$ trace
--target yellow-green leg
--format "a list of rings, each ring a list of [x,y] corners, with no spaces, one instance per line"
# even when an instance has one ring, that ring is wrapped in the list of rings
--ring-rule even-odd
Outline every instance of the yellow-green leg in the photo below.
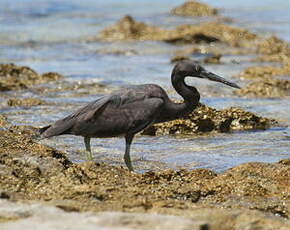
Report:
[[[134,135],[126,135],[125,139],[126,141],[126,148],[124,156],[124,160],[127,167],[128,167],[129,171],[134,171],[132,165],[130,157],[130,148]]]
[[[92,161],[93,159],[91,150],[90,141],[91,138],[89,137],[84,137],[84,141],[86,149],[86,153],[87,159],[88,161]]]

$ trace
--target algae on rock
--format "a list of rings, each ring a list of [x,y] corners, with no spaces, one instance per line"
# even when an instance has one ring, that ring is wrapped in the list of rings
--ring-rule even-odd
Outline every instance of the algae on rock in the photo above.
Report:
[[[41,105],[45,105],[43,104],[47,103],[42,100],[38,98],[10,98],[9,100],[8,98],[7,105],[10,106],[22,106],[27,107]]]
[[[181,16],[208,16],[217,15],[217,9],[213,8],[206,4],[195,1],[188,1],[177,7],[171,10],[171,14]]]
[[[239,90],[234,91],[238,95],[244,96],[245,95],[255,97],[277,98],[290,96],[290,81],[286,80],[274,79],[266,79],[258,81],[254,81],[250,83],[245,87]]]
[[[200,43],[223,42],[231,46],[240,47],[250,47],[249,41],[253,41],[258,36],[244,29],[238,28],[215,22],[207,22],[195,25],[182,25],[178,26],[174,29],[170,30],[164,29],[158,27],[135,21],[131,16],[126,16],[121,19],[114,25],[103,30],[102,30],[98,36],[99,39],[109,41],[119,41],[142,40],[152,40],[163,41],[171,43]]]
[[[28,67],[24,66],[18,66],[14,64],[0,64],[0,91],[16,90],[21,89],[25,89],[31,87],[32,85],[49,82],[50,81],[54,81],[59,79],[63,77],[60,74],[51,72],[49,73],[45,73],[40,75],[38,74],[32,69]]]
[[[149,135],[157,135],[180,134],[199,134],[213,131],[220,132],[228,132],[234,130],[247,130],[266,129],[277,122],[267,118],[260,117],[250,112],[247,112],[239,108],[232,108],[221,110],[220,111],[204,105],[200,104],[194,111],[187,116],[183,118],[159,124],[155,124],[142,132],[142,134]]]
[[[126,15],[117,22],[116,24],[101,31],[100,36],[99,34],[100,39],[109,41],[122,40],[128,41],[129,40],[162,40],[163,36],[166,36],[167,31],[163,29],[140,22],[135,21],[131,16],[127,15]]]

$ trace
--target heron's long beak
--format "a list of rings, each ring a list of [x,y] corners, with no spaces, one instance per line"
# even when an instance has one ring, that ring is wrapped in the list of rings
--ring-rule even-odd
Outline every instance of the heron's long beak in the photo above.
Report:
[[[209,80],[223,83],[224,84],[228,85],[232,87],[240,89],[240,87],[235,83],[228,81],[225,79],[213,73],[205,71],[203,71],[202,73],[201,71],[200,77],[203,78],[209,79]]]

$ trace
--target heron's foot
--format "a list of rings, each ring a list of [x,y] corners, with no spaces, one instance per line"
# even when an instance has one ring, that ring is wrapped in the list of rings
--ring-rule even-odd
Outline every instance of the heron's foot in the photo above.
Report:
[[[86,156],[88,161],[93,161],[93,159],[92,152],[90,151],[86,151]]]
[[[124,160],[126,165],[130,172],[133,172],[134,170],[131,162],[130,155],[129,154],[125,154],[124,156]]]
[[[134,172],[134,170],[132,166],[132,163],[131,165],[127,165],[128,168],[130,172]]]

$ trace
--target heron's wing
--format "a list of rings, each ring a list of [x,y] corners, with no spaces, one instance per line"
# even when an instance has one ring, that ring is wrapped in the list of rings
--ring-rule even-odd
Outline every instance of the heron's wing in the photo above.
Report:
[[[40,129],[39,130],[42,137],[50,137],[58,135],[65,134],[77,121],[82,120],[84,121],[91,118],[93,116],[99,111],[100,111],[115,97],[109,96],[104,96],[94,101],[79,109],[75,112],[64,118],[57,121],[53,124]]]
[[[49,137],[69,133],[69,131],[76,123],[81,122],[89,121],[93,119],[97,119],[102,113],[106,108],[111,109],[118,111],[120,107],[140,102],[142,104],[146,100],[150,98],[159,98],[159,87],[152,85],[140,85],[120,90],[110,95],[102,97],[94,101],[79,109],[75,112],[64,118],[55,122],[55,123],[40,130],[42,137]]]
[[[87,120],[91,118],[93,116],[98,112],[101,112],[109,103],[114,101],[117,99],[116,96],[112,95],[108,95],[110,96],[105,96],[98,99],[94,101],[79,109],[75,112],[63,119],[73,119],[82,117],[82,119]]]

